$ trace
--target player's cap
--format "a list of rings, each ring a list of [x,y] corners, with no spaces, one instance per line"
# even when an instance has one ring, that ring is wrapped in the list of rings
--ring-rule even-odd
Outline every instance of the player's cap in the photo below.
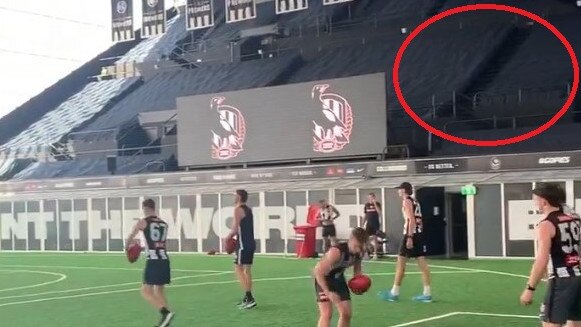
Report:
[[[396,189],[402,189],[406,191],[406,193],[411,195],[413,193],[413,189],[412,185],[408,182],[403,182],[398,186],[397,185]]]

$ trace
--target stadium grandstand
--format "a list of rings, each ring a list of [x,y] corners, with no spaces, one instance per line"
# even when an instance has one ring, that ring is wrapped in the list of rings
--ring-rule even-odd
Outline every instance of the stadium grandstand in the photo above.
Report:
[[[86,325],[143,326],[155,318],[137,298],[145,259],[132,266],[119,255],[130,248],[126,240],[152,199],[166,228],[162,247],[172,256],[172,283],[167,292],[172,311],[161,305],[162,326],[303,326],[316,326],[318,317],[311,272],[327,248],[318,220],[329,202],[340,214],[334,223],[338,240],[353,239],[352,229],[366,226],[369,205],[379,212],[377,237],[363,261],[363,271],[374,280],[370,292],[353,298],[352,326],[537,326],[539,294],[533,308],[518,306],[519,295],[527,285],[531,263],[537,252],[536,231],[544,213],[531,198],[540,196],[546,181],[560,187],[570,208],[581,207],[581,102],[577,95],[579,65],[552,31],[534,19],[501,10],[469,10],[435,22],[413,39],[405,51],[399,70],[401,91],[416,114],[428,124],[448,134],[471,140],[507,139],[530,132],[549,121],[569,99],[575,98],[565,114],[548,130],[527,140],[503,146],[471,146],[443,139],[416,123],[397,98],[392,76],[396,55],[405,39],[426,20],[457,7],[488,3],[474,0],[192,0],[114,0],[101,2],[111,10],[111,46],[0,119],[0,319],[20,327]],[[376,293],[393,285],[396,257],[405,242],[401,192],[413,187],[414,201],[421,202],[426,253],[432,264],[434,303],[420,304],[403,299],[421,288],[422,268],[410,267],[399,304]],[[235,222],[242,189],[248,191],[246,204],[254,210],[254,292],[259,306],[247,314],[232,310],[239,291],[229,256],[205,256],[228,252],[226,241]],[[521,8],[556,26],[578,56],[581,52],[581,1],[571,0],[496,0],[495,4]],[[572,239],[579,264],[579,229]],[[149,248],[154,243],[145,232],[140,242]]]

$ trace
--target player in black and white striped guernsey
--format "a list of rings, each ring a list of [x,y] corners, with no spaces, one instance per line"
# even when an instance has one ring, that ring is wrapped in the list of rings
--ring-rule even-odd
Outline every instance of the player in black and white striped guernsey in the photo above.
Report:
[[[175,314],[168,309],[167,301],[165,293],[165,285],[170,284],[171,280],[171,271],[169,258],[166,251],[166,244],[168,233],[168,224],[156,215],[155,202],[151,199],[145,199],[142,204],[142,209],[145,217],[139,220],[128,237],[126,242],[128,248],[131,243],[137,242],[135,238],[142,231],[147,247],[146,249],[147,259],[145,267],[141,292],[143,297],[153,306],[160,311],[161,319],[157,327],[165,327],[169,326]]]
[[[368,242],[368,235],[363,228],[356,228],[352,230],[348,241],[333,245],[316,266],[314,270],[315,282],[315,287],[320,316],[317,327],[329,327],[332,317],[333,309],[333,305],[337,308],[339,315],[338,327],[349,327],[352,315],[350,291],[344,273],[347,268],[352,267],[354,275],[362,274],[361,258]]]
[[[537,248],[537,253],[527,285],[520,298],[521,303],[525,305],[531,304],[533,299],[533,293],[546,271],[549,279],[549,283],[544,302],[541,306],[541,317],[544,327],[553,326],[581,326],[581,285],[580,252],[581,220],[578,215],[570,210],[566,214],[561,203],[565,203],[566,195],[564,191],[558,184],[548,183],[540,183],[533,191],[533,200],[536,207],[546,216],[538,225]]]

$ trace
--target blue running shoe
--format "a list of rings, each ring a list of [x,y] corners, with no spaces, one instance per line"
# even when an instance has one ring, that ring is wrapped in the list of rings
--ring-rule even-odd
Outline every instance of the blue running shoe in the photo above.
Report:
[[[419,295],[414,297],[413,296],[413,301],[419,302],[428,303],[432,302],[432,296],[430,295]]]
[[[394,302],[398,301],[399,300],[399,296],[397,295],[393,295],[391,291],[392,290],[386,290],[378,293],[379,298],[385,301]]]

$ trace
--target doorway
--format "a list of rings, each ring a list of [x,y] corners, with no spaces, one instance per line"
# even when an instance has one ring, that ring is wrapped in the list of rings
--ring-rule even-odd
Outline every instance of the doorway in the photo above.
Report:
[[[448,228],[448,246],[447,244],[448,252],[448,256],[451,258],[464,259],[468,259],[468,247],[467,220],[466,197],[459,193],[446,193],[446,217]]]
[[[446,223],[444,219],[445,211],[445,187],[425,187],[417,190],[416,193],[416,197],[421,206],[424,228],[424,235],[427,246],[427,251],[429,256],[435,256],[446,255],[447,242],[446,239]]]

